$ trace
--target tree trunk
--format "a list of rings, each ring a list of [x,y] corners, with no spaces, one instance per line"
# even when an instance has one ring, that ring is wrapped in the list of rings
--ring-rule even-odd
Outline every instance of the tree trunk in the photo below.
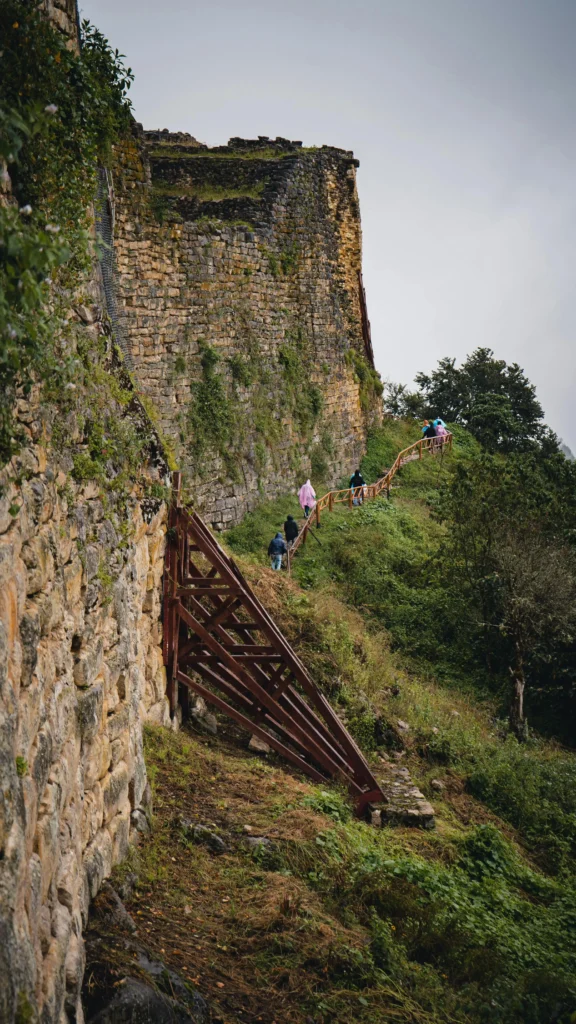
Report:
[[[519,741],[523,741],[527,739],[528,733],[528,726],[524,711],[524,702],[525,678],[521,654],[517,645],[516,654],[515,665],[509,668],[512,684],[509,712],[509,722],[511,731],[514,733]]]

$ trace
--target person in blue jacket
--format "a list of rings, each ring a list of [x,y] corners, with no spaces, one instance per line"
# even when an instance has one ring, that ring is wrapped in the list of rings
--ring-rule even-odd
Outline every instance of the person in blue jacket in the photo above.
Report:
[[[281,570],[283,557],[287,552],[287,546],[282,536],[281,532],[277,532],[275,536],[271,541],[268,548],[268,554],[271,559],[271,566],[273,570]]]
[[[363,489],[365,485],[365,481],[359,469],[356,469],[354,473],[350,479],[349,486],[353,491],[353,504],[356,505],[362,504],[363,500]]]

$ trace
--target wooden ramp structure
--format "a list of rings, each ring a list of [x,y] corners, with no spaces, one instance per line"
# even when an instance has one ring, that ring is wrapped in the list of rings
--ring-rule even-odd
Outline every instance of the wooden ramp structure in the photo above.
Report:
[[[340,780],[348,786],[358,815],[362,815],[369,805],[385,799],[362,753],[289,644],[250,587],[233,560],[223,550],[200,517],[185,510],[180,503],[181,473],[174,473],[174,498],[169,517],[163,603],[164,625],[164,653],[171,713],[181,704],[185,710],[191,690],[249,732],[263,740],[282,757],[316,781]]]

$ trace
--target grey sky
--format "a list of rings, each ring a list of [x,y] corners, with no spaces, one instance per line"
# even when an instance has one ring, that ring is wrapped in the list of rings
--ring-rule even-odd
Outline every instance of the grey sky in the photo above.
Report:
[[[417,371],[431,369],[444,354],[462,358],[478,345],[488,345],[506,361],[518,361],[536,385],[550,425],[576,450],[572,402],[576,379],[576,309],[574,281],[576,262],[576,0],[292,0],[206,0],[201,5],[183,0],[80,0],[81,9],[126,56],[137,75],[132,94],[136,116],[147,127],[186,131],[214,146],[233,136],[279,135],[311,145],[325,143],[353,149],[361,164],[358,176],[364,236],[364,273],[377,365],[383,376],[409,383]]]

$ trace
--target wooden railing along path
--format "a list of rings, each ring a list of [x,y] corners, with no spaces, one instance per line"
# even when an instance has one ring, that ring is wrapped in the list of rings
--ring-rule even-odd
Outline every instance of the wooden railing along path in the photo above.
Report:
[[[385,475],[373,484],[355,488],[348,488],[330,491],[318,499],[310,515],[303,525],[288,554],[288,566],[290,570],[291,560],[299,548],[305,544],[308,532],[314,524],[320,527],[322,511],[333,511],[334,506],[338,504],[346,504],[352,509],[355,499],[361,495],[363,502],[374,498],[386,491],[389,498],[391,482],[401,466],[409,462],[422,459],[425,452],[435,455],[447,449],[452,450],[452,435],[449,431],[444,437],[423,438],[400,452],[392,465]]]

